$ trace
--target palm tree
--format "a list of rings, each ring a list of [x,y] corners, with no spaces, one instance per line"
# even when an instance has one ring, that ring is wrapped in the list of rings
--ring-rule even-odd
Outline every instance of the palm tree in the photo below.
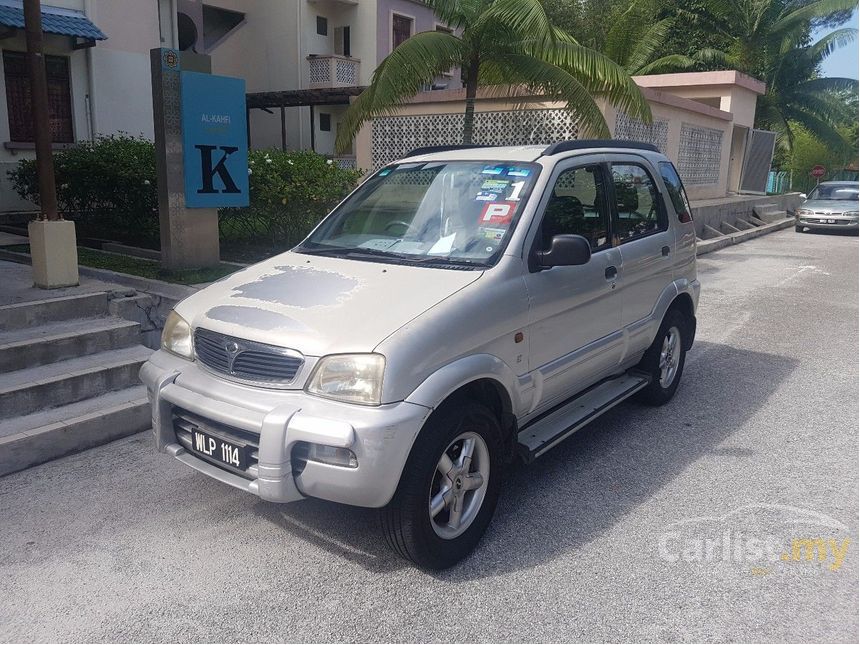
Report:
[[[777,132],[780,148],[787,152],[793,148],[795,131],[800,127],[811,133],[823,143],[835,148],[844,148],[848,144],[839,128],[856,120],[856,99],[858,83],[855,79],[818,76],[817,71],[821,63],[837,48],[853,42],[857,35],[856,29],[847,28],[834,31],[812,45],[791,47],[767,78],[767,93],[757,102],[756,125]]]
[[[808,44],[811,23],[856,8],[856,0],[749,0],[745,2],[734,0],[700,0],[705,8],[705,16],[688,16],[700,20],[725,36],[729,44],[725,51],[708,51],[710,59],[721,63],[723,67],[734,68],[763,80],[767,86],[767,94],[759,99],[756,112],[756,125],[777,132],[779,145],[785,151],[790,151],[793,145],[792,123],[801,126],[823,141],[835,145],[844,145],[844,140],[837,127],[852,118],[845,94],[856,94],[858,85],[855,79],[818,77],[819,64],[837,48],[853,42],[857,35],[856,29],[845,28],[834,31],[812,45]]]
[[[618,10],[610,19],[611,23],[601,48],[602,52],[621,66],[631,75],[641,75],[674,72],[699,68],[711,61],[718,53],[706,48],[695,51],[689,55],[674,53],[659,55],[666,47],[667,40],[672,31],[677,28],[679,21],[677,15],[667,15],[665,2],[658,0],[634,0]]]
[[[396,112],[399,105],[437,77],[455,67],[459,67],[465,88],[463,143],[472,143],[475,101],[479,86],[493,86],[496,93],[504,95],[516,87],[526,86],[534,94],[564,102],[568,110],[575,115],[583,133],[608,138],[609,130],[594,97],[599,96],[636,118],[650,123],[650,110],[638,87],[621,67],[600,53],[579,44],[573,37],[550,23],[540,0],[426,0],[428,4],[455,32],[428,31],[416,34],[397,47],[376,69],[370,85],[347,110],[337,138],[338,149],[345,149],[363,124],[374,117]]]

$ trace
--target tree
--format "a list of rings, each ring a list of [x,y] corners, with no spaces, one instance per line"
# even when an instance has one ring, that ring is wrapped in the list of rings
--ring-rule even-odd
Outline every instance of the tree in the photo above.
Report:
[[[639,88],[619,65],[600,53],[579,43],[574,37],[551,22],[540,0],[426,0],[439,18],[454,29],[454,33],[431,31],[416,34],[397,47],[376,69],[369,87],[357,98],[346,112],[337,141],[338,149],[345,149],[363,124],[375,116],[394,113],[399,105],[437,77],[455,67],[460,68],[466,94],[463,143],[472,143],[475,101],[479,86],[495,86],[495,91],[503,95],[510,87],[525,86],[535,94],[564,102],[568,110],[575,114],[582,131],[594,136],[609,137],[609,131],[603,116],[595,101],[596,96],[602,97],[632,116],[647,122],[651,120],[650,109]]]
[[[789,153],[793,147],[794,130],[800,126],[827,144],[837,146],[845,144],[838,127],[852,118],[848,99],[857,93],[857,80],[819,76],[820,63],[836,49],[854,41],[857,35],[855,29],[839,29],[810,44],[810,31],[813,24],[829,25],[856,6],[856,0],[752,0],[744,3],[731,0],[698,0],[703,5],[704,13],[696,17],[707,28],[714,30],[725,38],[727,45],[722,51],[710,51],[710,58],[725,68],[737,69],[764,81],[768,92],[757,101],[756,126],[777,132],[779,146],[784,153]],[[684,8],[679,13],[694,18]]]
[[[690,48],[686,51],[666,49],[666,43],[671,34],[677,31],[681,22],[664,0],[630,0],[615,5],[613,14],[608,21],[609,26],[600,48],[604,54],[619,64],[631,75],[642,75],[682,71],[702,67],[718,56],[718,52],[706,47]]]

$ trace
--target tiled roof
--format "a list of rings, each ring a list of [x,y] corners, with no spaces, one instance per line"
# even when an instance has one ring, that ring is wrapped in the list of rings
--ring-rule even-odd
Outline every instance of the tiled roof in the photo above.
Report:
[[[50,6],[42,4],[42,26],[44,32],[94,40],[104,40],[108,37],[91,21],[87,18],[83,12]],[[0,25],[23,29],[24,23],[23,0],[0,0]]]

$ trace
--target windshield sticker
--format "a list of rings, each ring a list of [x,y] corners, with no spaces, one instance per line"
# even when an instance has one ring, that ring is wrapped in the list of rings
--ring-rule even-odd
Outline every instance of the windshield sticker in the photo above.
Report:
[[[499,175],[504,172],[505,168],[501,166],[487,166],[482,170],[482,174],[495,175]]]
[[[479,224],[508,224],[512,221],[512,216],[515,204],[500,202],[492,202],[485,205],[481,213],[479,220]]]
[[[377,173],[379,174],[377,175],[382,177],[388,175],[391,171],[391,169],[385,169]]]
[[[497,241],[501,241],[504,236],[507,230],[503,228],[498,228],[480,227],[479,230],[483,238],[487,240]]]
[[[530,169],[522,168],[510,167],[507,172],[507,176],[524,177],[528,177],[530,174]]]
[[[504,192],[510,184],[510,180],[498,179],[488,179],[483,182],[481,186],[481,190],[487,190],[494,191],[498,193]]]
[[[496,192],[482,191],[476,195],[475,199],[479,201],[492,201],[498,199],[499,195]]]

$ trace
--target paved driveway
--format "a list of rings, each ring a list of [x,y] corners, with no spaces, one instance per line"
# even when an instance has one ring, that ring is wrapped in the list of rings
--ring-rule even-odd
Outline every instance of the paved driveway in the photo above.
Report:
[[[624,404],[531,465],[513,471],[491,528],[475,554],[457,568],[435,576],[413,569],[388,553],[377,532],[374,512],[310,500],[284,507],[265,503],[197,474],[151,449],[148,433],[0,479],[0,640],[161,641],[452,640],[456,641],[751,640],[858,641],[858,238],[784,231],[708,255],[700,261],[702,292],[699,333],[675,401],[658,410]]]

